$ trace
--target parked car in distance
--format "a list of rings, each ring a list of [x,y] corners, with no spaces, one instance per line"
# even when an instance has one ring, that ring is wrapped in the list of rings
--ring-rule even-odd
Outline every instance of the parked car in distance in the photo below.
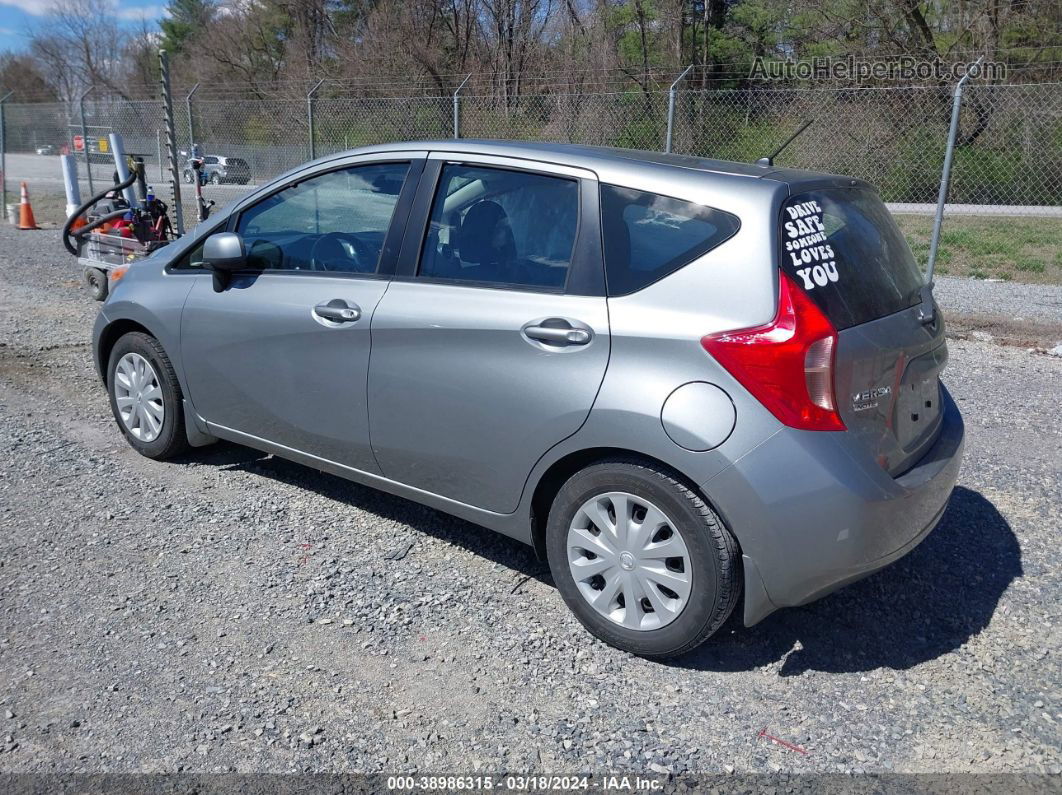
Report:
[[[224,183],[230,183],[244,185],[250,181],[250,169],[246,160],[236,157],[228,157],[216,155],[207,155],[202,158],[203,162],[200,178],[204,184],[208,182],[216,185]],[[184,181],[190,184],[194,182],[194,171],[190,157],[186,162],[183,174]]]
[[[48,156],[57,154],[58,151],[57,147],[51,144],[47,144],[36,147],[35,151],[37,155],[44,155]]]
[[[873,187],[849,177],[652,153],[564,145],[458,140],[373,146],[321,159],[285,174],[127,271],[113,289],[94,326],[94,354],[119,427],[135,450],[161,460],[221,437],[420,502],[531,544],[547,560],[560,594],[589,632],[618,647],[650,658],[682,654],[713,635],[741,600],[744,623],[753,625],[778,608],[803,604],[888,565],[918,544],[941,519],[956,480],[965,435],[960,414],[939,377],[947,359],[943,319],[903,237]]]

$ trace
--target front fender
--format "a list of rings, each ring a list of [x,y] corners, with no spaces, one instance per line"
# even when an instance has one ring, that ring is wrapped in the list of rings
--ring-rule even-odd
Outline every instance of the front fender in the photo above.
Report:
[[[138,326],[157,339],[169,357],[182,388],[187,395],[187,386],[180,355],[180,325],[184,303],[197,275],[171,275],[161,272],[156,275],[134,274],[135,265],[126,276],[118,283],[97,317],[93,332],[93,346],[96,369],[105,381],[106,360],[110,349],[124,328],[131,330]]]

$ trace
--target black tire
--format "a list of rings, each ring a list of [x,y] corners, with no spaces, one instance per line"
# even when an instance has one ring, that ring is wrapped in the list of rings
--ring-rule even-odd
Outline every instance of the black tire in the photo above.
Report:
[[[210,182],[214,185],[221,185],[222,180],[219,174],[216,172],[210,176]]]
[[[194,184],[194,171],[185,170],[183,173],[183,177],[184,181],[188,184]]]
[[[139,332],[131,332],[120,337],[111,350],[107,368],[107,386],[111,408],[117,424],[131,446],[144,456],[157,460],[165,460],[186,452],[189,448],[185,430],[183,408],[183,394],[171,363],[163,348],[153,336]],[[142,441],[133,436],[124,425],[118,410],[115,389],[115,373],[118,363],[123,356],[132,351],[146,358],[155,371],[161,389],[164,409],[162,426],[157,437],[149,442]]]
[[[108,294],[108,282],[107,275],[103,270],[96,268],[85,268],[85,279],[91,295],[95,301],[101,301],[105,300]]]
[[[553,578],[564,600],[580,621],[593,635],[613,646],[643,657],[664,658],[679,656],[701,644],[725,623],[737,603],[741,588],[740,552],[737,542],[702,497],[677,475],[635,459],[614,459],[595,464],[573,475],[557,493],[549,513],[546,537],[547,556]],[[580,507],[594,495],[612,491],[623,491],[653,502],[675,523],[689,553],[692,570],[692,588],[689,600],[676,619],[658,629],[642,631],[623,627],[598,613],[582,596],[569,569],[567,554],[567,531]]]

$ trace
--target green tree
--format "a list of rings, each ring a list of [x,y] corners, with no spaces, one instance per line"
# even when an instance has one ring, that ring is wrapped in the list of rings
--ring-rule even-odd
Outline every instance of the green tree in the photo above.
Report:
[[[174,54],[182,53],[189,44],[196,39],[213,19],[216,9],[212,0],[172,0],[167,7],[168,17],[159,22],[162,33],[162,46],[168,51]]]

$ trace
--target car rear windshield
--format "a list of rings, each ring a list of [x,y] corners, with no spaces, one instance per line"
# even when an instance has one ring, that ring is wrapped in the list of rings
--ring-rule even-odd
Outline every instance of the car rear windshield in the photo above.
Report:
[[[923,276],[904,237],[876,192],[866,188],[831,188],[798,194],[785,203],[781,218],[782,269],[793,278],[828,316],[836,328],[844,329],[901,311],[919,303]]]
[[[639,290],[688,264],[731,237],[739,228],[740,223],[737,217],[724,211],[682,200],[647,192],[607,185],[601,185],[601,211],[607,286],[610,295],[625,295]]]

